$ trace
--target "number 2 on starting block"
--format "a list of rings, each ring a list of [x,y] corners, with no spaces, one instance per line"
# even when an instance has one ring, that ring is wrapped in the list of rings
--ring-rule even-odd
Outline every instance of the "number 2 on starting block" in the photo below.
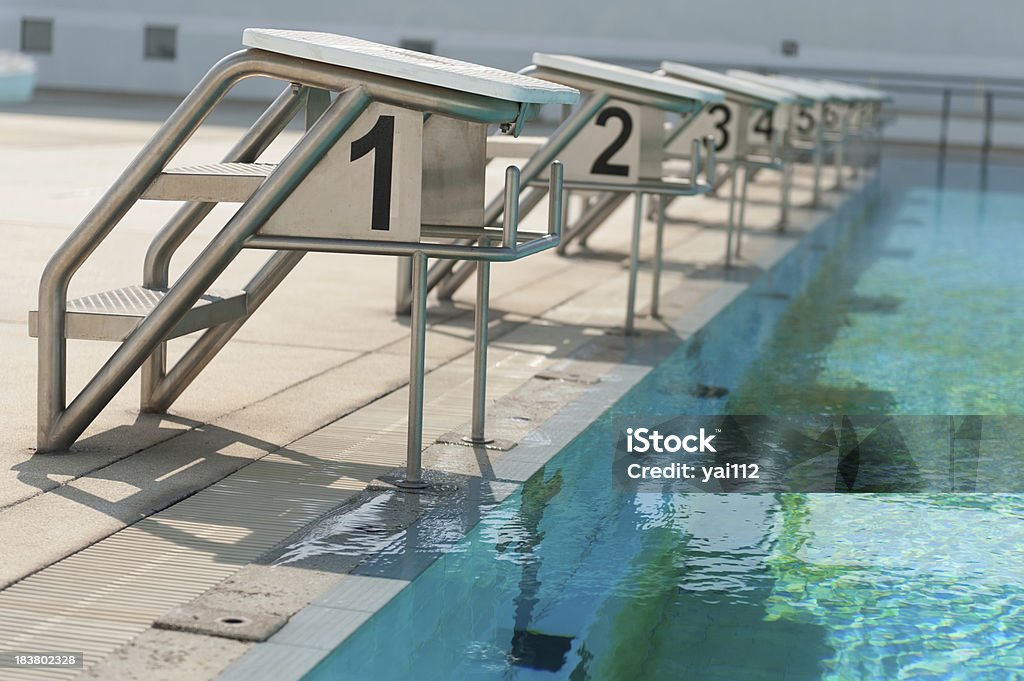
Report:
[[[611,100],[580,132],[559,156],[564,166],[566,180],[624,184],[636,183],[642,178],[661,178],[661,138],[664,114],[657,110],[628,102]]]

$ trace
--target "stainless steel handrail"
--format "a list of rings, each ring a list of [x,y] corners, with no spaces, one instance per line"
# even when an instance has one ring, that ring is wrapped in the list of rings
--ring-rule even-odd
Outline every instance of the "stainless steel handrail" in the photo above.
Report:
[[[66,283],[63,291],[53,290],[51,279],[45,279],[40,294],[39,332],[40,350],[40,412],[39,451],[66,449],[84,430],[162,340],[178,320],[211,285],[242,248],[243,241],[273,213],[372,100],[366,88],[356,87],[345,91],[318,122],[294,147],[275,170],[210,243],[157,305],[126,339],[69,405],[44,412],[44,407],[54,407],[53,403],[43,403],[43,397],[54,398],[50,393],[56,380],[64,382],[64,360],[63,306]],[[167,134],[177,132],[181,116],[173,114],[167,123],[140,155],[139,163],[147,168],[155,167],[157,158],[164,164],[172,149],[163,149],[164,153],[146,153],[155,144],[159,144]],[[110,192],[141,196],[142,182],[156,174],[132,167],[127,173],[139,172],[135,183],[115,184]],[[190,113],[198,103],[213,103],[201,96],[185,102],[180,109]],[[200,95],[215,91],[222,97],[224,90],[215,86],[220,80],[216,78],[206,87],[196,88]],[[74,233],[68,242],[93,250],[99,241],[83,243]],[[59,346],[60,358],[54,363],[52,354],[43,354],[44,345]],[[115,224],[98,224],[95,229],[101,239]],[[67,241],[57,255],[68,257],[69,246]],[[192,116],[193,130],[204,116]],[[59,321],[52,314],[58,308],[61,312]]]
[[[532,156],[526,167],[530,167],[536,160],[547,158],[546,154],[553,156],[561,151],[568,143],[601,109],[614,96],[681,113],[693,113],[694,106],[682,106],[675,100],[625,86],[618,86],[604,90],[591,90],[588,101],[601,97],[600,105],[584,111],[580,107],[562,123],[545,145]],[[591,228],[583,233],[573,230],[563,237],[558,252],[564,252],[569,242],[595,229],[599,222],[593,222],[596,217],[606,218],[628,195],[634,195],[640,203],[644,194],[692,195],[709,192],[714,180],[713,174],[704,186],[696,184],[672,186],[676,183],[652,181],[623,185],[609,183],[566,181],[566,189],[595,190],[605,192],[603,202],[585,215],[590,221]],[[448,276],[437,286],[439,299],[450,299],[458,288],[467,280],[471,273],[470,267],[452,263]],[[573,76],[554,70],[531,66],[520,71],[586,90],[593,87]],[[627,305],[626,333],[633,332],[633,310],[635,303],[632,294]],[[631,256],[631,291],[635,291],[637,262]],[[694,116],[689,116],[674,134],[680,133]],[[557,148],[551,143],[558,135]],[[566,132],[572,134],[565,140]]]
[[[67,448],[160,343],[177,320],[207,288],[265,218],[267,206],[277,207],[371,99],[483,123],[506,123],[522,115],[520,104],[347,69],[250,48],[231,54],[219,61],[177,108],[54,255],[43,270],[39,292],[38,332],[39,336],[38,451],[50,451]],[[66,296],[72,276],[112,230],[223,97],[241,79],[264,76],[317,88],[344,92],[301,141],[180,278],[176,284],[70,404],[66,404]],[[198,212],[180,216],[162,236],[150,263],[154,278],[160,278],[163,258],[195,219]],[[297,261],[294,255],[272,258],[252,283],[263,291],[274,286]],[[196,372],[206,363],[196,353],[194,361],[175,375],[178,379]],[[149,404],[156,409],[175,391],[169,389]],[[211,340],[205,347],[214,351],[218,343]],[[282,102],[278,114],[291,106]],[[279,122],[264,120],[268,128]],[[250,142],[261,136],[257,129]]]
[[[448,226],[436,227],[425,226],[424,231],[431,236],[443,238],[465,232],[464,243],[397,242],[311,237],[252,235],[244,241],[244,248],[271,250],[295,250],[309,252],[352,253],[398,256],[407,256],[423,252],[427,257],[474,261],[511,262],[556,246],[562,234],[562,215],[558,199],[553,202],[548,215],[548,232],[519,232],[521,172],[515,165],[506,168],[506,181],[502,195],[509,218],[500,228],[464,228]],[[554,160],[549,167],[548,191],[551,196],[560,197],[564,186],[562,164]],[[497,245],[477,246],[472,244],[480,241]]]
[[[603,93],[592,93],[559,125],[543,146],[534,153],[521,170],[521,183],[528,186],[543,173],[572,140],[607,103],[609,96]],[[448,300],[473,271],[468,266],[456,271],[458,260],[448,260],[431,267],[428,280],[428,290],[437,287],[439,299]],[[519,210],[522,217],[530,213],[546,195],[546,189],[531,186],[520,199]],[[505,209],[504,194],[498,194],[484,208],[484,225],[495,225]],[[407,312],[402,304],[403,297],[399,296],[396,312],[401,315]]]
[[[60,448],[76,438],[58,437],[54,432],[63,420],[66,403],[66,354],[65,321],[67,292],[72,276],[142,194],[144,190],[202,122],[215,104],[249,68],[248,60],[235,53],[219,61],[185,99],[75,230],[49,260],[42,274],[39,291],[38,333],[39,373],[37,439],[40,452]]]

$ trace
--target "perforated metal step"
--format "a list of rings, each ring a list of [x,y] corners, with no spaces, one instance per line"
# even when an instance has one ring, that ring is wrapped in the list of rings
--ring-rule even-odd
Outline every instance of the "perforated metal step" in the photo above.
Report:
[[[66,338],[73,339],[123,341],[156,306],[166,294],[167,290],[151,289],[140,286],[128,286],[68,301],[66,315]],[[173,338],[245,316],[247,312],[246,291],[230,290],[218,290],[204,294],[167,337]],[[29,312],[29,332],[31,337],[37,337],[38,312],[34,310]]]
[[[243,202],[248,199],[276,167],[276,164],[258,163],[217,163],[168,169],[161,173],[143,194],[143,199],[160,200],[212,202]]]

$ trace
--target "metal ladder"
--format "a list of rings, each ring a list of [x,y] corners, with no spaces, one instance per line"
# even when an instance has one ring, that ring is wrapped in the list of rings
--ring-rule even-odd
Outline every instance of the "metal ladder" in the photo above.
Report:
[[[329,34],[250,29],[245,34],[247,49],[226,56],[204,76],[48,262],[40,280],[38,310],[30,312],[30,334],[38,337],[38,452],[67,450],[137,370],[142,369],[141,411],[164,412],[288,275],[308,251],[410,255],[426,269],[426,256],[472,258],[487,265],[492,260],[513,260],[557,245],[561,226],[556,219],[545,234],[519,233],[515,218],[493,231],[480,227],[421,228],[420,238],[411,242],[269,236],[259,232],[325,157],[350,126],[375,102],[414,111],[421,120],[437,115],[481,125],[499,124],[518,128],[546,102],[573,103],[579,93],[504,72]],[[148,199],[185,202],[154,238],[145,256],[142,286],[125,287],[68,301],[70,279],[137,201]],[[232,87],[252,77],[265,77],[286,83],[285,89],[218,164],[168,169],[167,165]],[[412,486],[419,485],[425,319],[425,289],[414,312],[411,366],[409,476]],[[67,342],[69,338],[120,342],[116,350],[76,397],[67,403]],[[176,281],[169,282],[169,263],[176,250],[219,202],[241,202],[240,207]],[[245,247],[275,251],[240,291],[212,291],[209,287]],[[257,159],[300,111],[306,111],[306,132],[279,164],[258,164]],[[169,339],[206,329],[175,365],[167,369],[166,343]],[[515,215],[518,198],[518,170],[510,167],[505,206]],[[459,248],[429,242],[470,234],[476,243]],[[561,198],[560,166],[552,168],[552,192]],[[486,323],[486,298],[476,312]]]

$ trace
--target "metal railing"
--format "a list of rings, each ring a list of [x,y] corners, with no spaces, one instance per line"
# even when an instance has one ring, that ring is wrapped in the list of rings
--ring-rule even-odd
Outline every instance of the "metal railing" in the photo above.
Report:
[[[1024,79],[994,76],[981,78],[966,76],[927,74],[904,72],[880,72],[852,69],[819,69],[803,67],[793,69],[752,67],[759,72],[773,71],[814,78],[832,79],[866,85],[889,93],[894,101],[887,107],[891,117],[934,119],[938,125],[935,135],[937,185],[943,186],[951,148],[955,146],[969,154],[976,149],[981,188],[987,187],[993,151],[999,148],[1024,150]],[[981,122],[977,138],[961,137],[957,144],[951,134],[951,123],[955,120]],[[1020,127],[1017,135],[998,139],[996,127],[997,122]],[[914,144],[928,144],[927,137],[906,140]],[[907,99],[918,99],[914,106],[908,106]],[[889,142],[900,142],[899,138],[890,137]],[[965,101],[972,105],[963,106]]]
[[[38,452],[67,450],[140,366],[143,370],[142,410],[163,412],[202,370],[308,251],[412,256],[414,263],[407,466],[403,484],[419,488],[422,435],[427,258],[473,260],[478,273],[472,442],[483,440],[490,261],[512,261],[558,245],[561,234],[562,168],[553,159],[535,172],[549,171],[544,193],[551,196],[547,232],[519,231],[521,205],[519,168],[507,169],[505,191],[497,198],[506,217],[501,225],[459,228],[423,225],[419,241],[412,242],[260,235],[259,230],[373,101],[485,124],[518,121],[524,107],[518,103],[248,48],[225,57],[212,68],[161,127],[48,262],[40,282],[38,302]],[[168,281],[171,257],[215,205],[204,200],[186,203],[156,235],[145,257],[144,284],[167,292],[69,404],[67,400],[67,295],[71,279],[236,83],[254,76],[286,82],[285,90],[232,148],[226,161],[253,162],[302,108],[307,106],[307,131],[173,284]],[[165,341],[173,327],[245,247],[275,251],[246,287],[247,311],[243,318],[209,327],[168,372]],[[429,243],[452,238],[459,244]],[[340,93],[332,103],[328,91]]]

